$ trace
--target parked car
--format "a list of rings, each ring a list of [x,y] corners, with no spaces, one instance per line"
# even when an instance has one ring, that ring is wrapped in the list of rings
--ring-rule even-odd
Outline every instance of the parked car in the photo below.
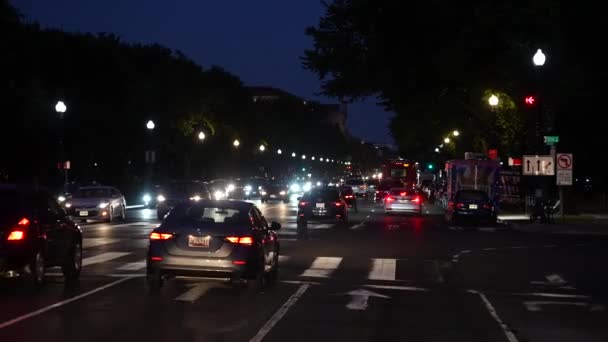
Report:
[[[73,282],[79,278],[82,266],[82,234],[80,228],[70,220],[53,195],[44,189],[36,187],[2,184],[0,188],[0,278],[23,278],[28,285],[37,288],[45,283],[45,269],[56,266],[60,266],[66,282]]]
[[[78,188],[75,192],[71,194],[70,198],[65,201],[64,205],[70,217],[80,220],[84,222],[89,219],[94,220],[104,220],[108,222],[112,222],[116,219],[123,221],[126,219],[126,201],[123,195],[117,188],[109,186],[86,186]]]

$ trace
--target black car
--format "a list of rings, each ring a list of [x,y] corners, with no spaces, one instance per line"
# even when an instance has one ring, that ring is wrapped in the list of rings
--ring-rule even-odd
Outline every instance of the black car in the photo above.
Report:
[[[264,186],[260,190],[261,202],[263,203],[271,201],[281,201],[284,203],[289,203],[289,187],[285,184],[281,182],[270,182]]]
[[[353,190],[350,186],[341,186],[339,189],[341,197],[350,209],[351,207],[354,211],[356,213],[358,212],[357,199],[357,197]]]
[[[172,181],[160,187],[156,200],[157,200],[157,219],[162,220],[170,210],[183,201],[195,201],[211,199],[211,195],[206,183],[198,181]]]
[[[446,220],[451,223],[496,223],[497,214],[494,206],[493,206],[487,193],[483,191],[473,190],[460,190],[455,195],[453,200],[449,202],[446,214]]]
[[[171,211],[162,224],[151,232],[147,261],[147,275],[150,288],[158,289],[166,278],[175,276],[226,278],[238,282],[242,280],[253,280],[255,284],[262,286],[273,282],[277,279],[279,252],[279,243],[276,231],[282,227],[274,221],[270,226],[257,207],[251,203],[242,201],[214,200],[202,200],[181,203]]]
[[[82,264],[82,236],[80,228],[68,218],[65,212],[59,205],[54,197],[47,190],[35,187],[5,184],[0,186],[0,278],[14,278],[19,277],[25,280],[27,284],[35,288],[43,285],[45,269],[50,267],[61,266],[66,283],[76,281],[80,275]]]
[[[331,187],[326,187],[322,188],[315,188],[309,192],[305,193],[303,197],[299,198],[297,220],[297,227],[307,227],[308,222],[313,221],[333,221],[337,223],[344,224],[348,223],[348,215],[347,204],[340,196],[338,189]]]

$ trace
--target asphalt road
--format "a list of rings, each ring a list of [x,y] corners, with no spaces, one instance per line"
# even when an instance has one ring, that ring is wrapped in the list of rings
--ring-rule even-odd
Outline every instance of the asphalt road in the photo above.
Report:
[[[310,224],[311,238],[305,241],[296,240],[295,231],[296,204],[258,204],[269,221],[278,221],[284,226],[280,233],[282,248],[280,283],[262,292],[230,287],[224,282],[211,280],[173,280],[158,293],[149,292],[144,279],[147,235],[158,223],[152,210],[129,210],[127,222],[118,224],[83,223],[85,267],[79,284],[74,287],[65,287],[58,269],[48,269],[48,285],[36,293],[21,290],[14,281],[0,283],[0,341],[138,341],[500,341],[608,341],[608,278],[605,263],[608,258],[608,236],[530,233],[505,229],[500,226],[475,229],[446,226],[438,208],[427,205],[423,216],[385,216],[380,206],[361,201],[359,214],[351,213],[349,228],[340,228],[327,224]]]

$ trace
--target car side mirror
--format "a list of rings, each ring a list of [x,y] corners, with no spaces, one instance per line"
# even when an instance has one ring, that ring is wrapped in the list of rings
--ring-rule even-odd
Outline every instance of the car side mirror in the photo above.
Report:
[[[271,222],[269,229],[273,231],[277,231],[281,229],[281,224],[277,222],[273,222],[275,221]]]

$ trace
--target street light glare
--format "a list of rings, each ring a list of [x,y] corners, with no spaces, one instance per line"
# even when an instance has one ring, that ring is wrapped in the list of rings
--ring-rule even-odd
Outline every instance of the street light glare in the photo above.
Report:
[[[290,155],[295,158],[296,157],[296,153],[294,152]]]
[[[200,131],[202,132],[199,132],[198,137],[198,139],[202,141],[203,140],[206,138],[206,134],[205,136],[204,132]]]
[[[440,152],[440,149],[439,148],[435,148],[435,152],[438,153]]]
[[[240,145],[240,141],[237,139],[236,138],[233,142],[233,146],[235,147],[239,147]]]
[[[534,55],[533,57],[533,61],[534,65],[538,66],[542,66],[544,65],[546,61],[546,57],[544,53],[543,53],[541,49],[538,49]]]
[[[277,152],[277,154],[281,155],[282,154],[282,150],[280,149],[278,149]]]
[[[444,140],[444,143],[448,144],[449,142],[450,144],[450,138],[446,137]]]
[[[491,106],[495,106],[498,105],[499,101],[499,99],[496,95],[492,94],[488,100],[488,101]]]
[[[265,151],[266,148],[265,147],[262,143],[259,147],[259,149],[261,152]]]
[[[155,128],[155,123],[151,120],[149,120],[146,124],[146,128],[150,130],[156,129]]]
[[[67,109],[67,107],[63,101],[58,101],[55,107],[56,112],[61,113],[65,113]]]
[[[304,161],[306,159],[306,155],[302,155],[301,159],[302,158]]]
[[[453,134],[453,136],[457,137],[461,134],[460,133],[458,130],[454,130],[452,134]]]

